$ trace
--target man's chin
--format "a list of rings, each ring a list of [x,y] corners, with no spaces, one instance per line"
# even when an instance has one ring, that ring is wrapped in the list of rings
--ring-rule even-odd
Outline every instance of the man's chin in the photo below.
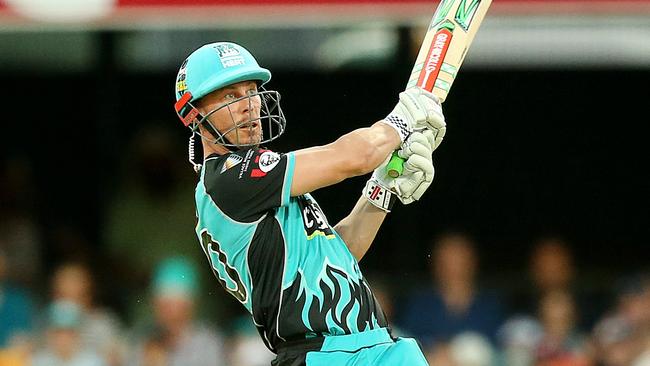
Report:
[[[261,136],[255,136],[257,137],[249,138],[242,138],[238,139],[236,138],[232,139],[228,139],[231,144],[241,147],[252,146],[256,146],[260,144],[261,142]]]

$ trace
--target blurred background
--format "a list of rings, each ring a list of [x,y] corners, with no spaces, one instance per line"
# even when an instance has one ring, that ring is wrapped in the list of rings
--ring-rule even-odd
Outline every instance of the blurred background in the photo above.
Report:
[[[247,47],[274,75],[269,87],[282,93],[288,131],[269,148],[282,152],[330,142],[345,133],[379,120],[391,110],[408,77],[425,28],[437,3],[423,0],[258,0],[0,0],[0,94],[4,119],[0,139],[0,365],[269,365],[272,358],[239,306],[214,281],[194,235],[194,174],[187,160],[187,133],[173,112],[173,87],[178,66],[191,51],[210,41],[235,41]],[[421,202],[393,210],[361,265],[398,334],[418,337],[432,366],[530,365],[575,365],[650,366],[650,184],[648,142],[650,82],[650,0],[495,0],[444,106],[449,132],[435,158],[436,180]],[[333,224],[345,216],[354,205],[366,178],[362,176],[314,193]]]

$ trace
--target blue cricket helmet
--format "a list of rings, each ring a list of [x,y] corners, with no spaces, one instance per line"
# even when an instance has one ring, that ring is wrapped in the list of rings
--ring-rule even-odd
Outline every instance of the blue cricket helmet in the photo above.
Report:
[[[286,120],[280,106],[280,94],[276,91],[265,90],[262,86],[271,79],[271,71],[261,67],[253,56],[246,48],[231,42],[217,42],[204,45],[193,52],[182,64],[177,74],[175,86],[175,111],[184,125],[193,131],[189,146],[189,160],[198,172],[200,165],[194,162],[194,134],[198,134],[203,140],[233,149],[237,149],[271,142],[285,132]],[[257,81],[261,91],[243,97],[223,105],[202,115],[193,103],[208,94],[224,87],[244,81]],[[244,121],[233,122],[233,126],[221,132],[210,122],[209,117],[216,112],[244,99],[251,105],[253,100],[261,101],[260,111],[259,115],[249,112],[249,118]],[[239,140],[238,129],[242,126],[252,126],[259,123],[263,130],[258,141],[249,141],[244,143]],[[198,126],[204,126],[211,136],[202,134]],[[229,138],[225,137],[233,131],[236,136]]]
[[[250,52],[240,45],[229,42],[217,42],[204,45],[193,52],[182,64],[177,75],[175,87],[176,102],[180,100],[186,93],[190,93],[191,97],[188,101],[195,101],[216,90],[235,83],[252,80],[259,81],[261,86],[265,84],[271,79],[271,72],[264,68],[260,67],[256,60]]]

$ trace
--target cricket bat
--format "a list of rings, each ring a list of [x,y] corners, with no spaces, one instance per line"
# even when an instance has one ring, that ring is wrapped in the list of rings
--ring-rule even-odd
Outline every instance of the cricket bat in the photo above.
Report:
[[[434,14],[423,41],[406,87],[418,86],[433,93],[439,98],[441,103],[445,101],[447,96],[475,35],[479,28],[487,12],[492,0],[441,0]],[[395,151],[387,167],[388,176],[395,178],[402,174],[404,161]]]

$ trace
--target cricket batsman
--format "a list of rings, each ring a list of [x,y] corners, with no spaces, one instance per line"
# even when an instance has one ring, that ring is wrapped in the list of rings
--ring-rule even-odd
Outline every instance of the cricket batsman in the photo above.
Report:
[[[400,94],[399,102],[386,118],[367,127],[354,130],[329,144],[285,153],[277,153],[261,147],[283,134],[286,125],[278,92],[263,89],[272,77],[270,71],[260,66],[248,50],[235,43],[220,42],[205,45],[194,51],[181,65],[175,84],[175,109],[183,124],[191,129],[190,160],[199,175],[195,196],[198,221],[196,233],[214,274],[224,289],[246,308],[267,347],[278,356],[271,364],[285,366],[428,365],[415,339],[393,338],[384,314],[362,274],[358,263],[367,251],[387,214],[398,199],[405,205],[418,200],[433,181],[432,153],[442,141],[446,127],[440,104],[434,95],[419,88],[412,88]],[[310,192],[372,171],[371,177],[350,214],[335,226],[331,225]],[[386,165],[394,150],[405,160],[403,174],[395,179],[387,177]],[[202,142],[204,157],[200,165],[195,161],[193,141],[198,135]]]

